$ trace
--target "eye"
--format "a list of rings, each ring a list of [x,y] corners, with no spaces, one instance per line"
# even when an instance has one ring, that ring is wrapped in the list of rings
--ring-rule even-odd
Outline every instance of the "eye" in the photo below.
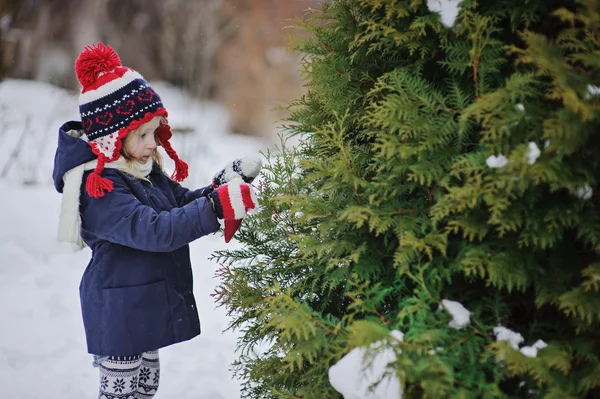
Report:
[[[142,138],[142,139],[146,137],[147,133],[142,133],[140,137]]]

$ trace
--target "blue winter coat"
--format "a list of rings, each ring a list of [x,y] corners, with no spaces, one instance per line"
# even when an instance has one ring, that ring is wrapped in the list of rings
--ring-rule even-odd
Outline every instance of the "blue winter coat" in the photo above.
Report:
[[[101,175],[113,181],[114,189],[98,199],[90,197],[85,189],[85,180],[90,172],[84,174],[81,190],[80,211],[82,222],[82,238],[92,250],[92,258],[83,275],[80,286],[80,300],[89,353],[101,355],[128,356],[159,348],[190,339],[200,334],[200,324],[193,292],[192,272],[188,244],[198,238],[218,230],[219,224],[207,196],[212,190],[211,186],[191,192],[174,182],[155,166],[149,176],[151,183],[130,177],[115,169],[105,169]],[[65,133],[71,129],[82,130],[81,122],[69,122],[60,127],[53,176],[56,189],[61,193],[63,186],[62,176],[71,168],[95,158],[88,144]]]

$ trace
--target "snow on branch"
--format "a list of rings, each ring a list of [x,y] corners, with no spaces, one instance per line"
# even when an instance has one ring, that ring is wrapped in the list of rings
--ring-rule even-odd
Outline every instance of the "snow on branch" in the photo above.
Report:
[[[582,187],[577,188],[576,192],[576,196],[581,199],[586,199],[586,200],[591,198],[593,194],[593,189],[587,184]]]
[[[442,23],[447,27],[452,27],[458,14],[458,7],[462,0],[427,0],[427,5],[430,11],[433,12],[440,13]]]
[[[541,154],[540,150],[535,142],[529,142],[527,155],[526,155],[528,162],[529,165],[533,165]]]
[[[403,333],[397,330],[390,332],[389,337],[385,340],[378,341],[371,345],[369,349],[362,347],[353,349],[329,369],[329,379],[332,386],[347,399],[372,399],[401,398],[402,392],[400,381],[393,371],[387,370],[388,364],[395,362],[397,358],[393,345],[397,345],[398,341],[403,341]]]
[[[524,356],[533,358],[537,356],[537,352],[542,349],[546,347],[547,345],[543,340],[539,339],[531,346],[524,346],[519,349],[519,344],[521,344],[524,340],[523,336],[519,333],[513,331],[505,327],[501,326],[498,326],[493,329],[497,342],[504,341],[508,342],[515,350],[519,350]]]
[[[467,325],[470,321],[470,313],[461,303],[445,299],[442,301],[442,305],[450,314],[454,318],[449,322],[449,326],[456,329],[461,329]]]
[[[501,154],[497,156],[493,155],[492,155],[487,158],[486,161],[487,166],[491,168],[503,168],[508,162],[507,158],[503,155]]]

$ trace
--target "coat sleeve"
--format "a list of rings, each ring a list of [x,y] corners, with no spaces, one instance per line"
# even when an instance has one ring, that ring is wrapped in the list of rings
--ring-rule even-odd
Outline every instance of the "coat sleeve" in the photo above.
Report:
[[[91,198],[83,189],[82,198],[82,228],[100,239],[141,250],[153,252],[171,252],[203,236],[217,231],[220,226],[208,198],[202,197],[191,200],[188,204],[166,211],[158,212],[151,207],[141,203],[130,190],[126,183],[119,179],[113,179],[113,192],[108,192],[99,198]]]
[[[207,186],[196,190],[190,190],[171,180],[172,179],[166,179],[168,180],[178,205],[179,206],[183,206],[198,198],[205,197],[214,190],[211,184]]]

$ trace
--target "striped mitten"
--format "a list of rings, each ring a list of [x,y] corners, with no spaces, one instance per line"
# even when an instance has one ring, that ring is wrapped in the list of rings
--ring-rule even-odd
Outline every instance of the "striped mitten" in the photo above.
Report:
[[[224,230],[225,242],[229,242],[241,224],[248,211],[257,207],[257,201],[252,186],[246,183],[240,178],[238,178],[217,187],[209,196],[212,202],[217,217],[224,220]]]
[[[248,157],[237,159],[227,165],[213,177],[212,182],[213,187],[216,188],[235,179],[241,178],[246,183],[252,183],[254,179],[258,176],[262,166],[261,158],[248,156]]]

